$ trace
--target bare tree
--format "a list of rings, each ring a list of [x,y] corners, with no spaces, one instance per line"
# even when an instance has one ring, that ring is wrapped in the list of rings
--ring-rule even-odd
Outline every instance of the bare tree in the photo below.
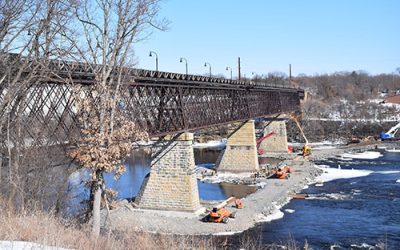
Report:
[[[73,25],[80,25],[76,32],[78,39],[71,35],[67,36],[73,48],[71,56],[90,65],[91,71],[95,77],[95,83],[93,87],[92,96],[87,96],[80,102],[79,113],[82,128],[83,138],[76,149],[71,154],[83,166],[91,170],[91,191],[93,223],[93,235],[98,237],[100,229],[100,217],[101,197],[104,192],[103,172],[123,173],[123,168],[120,164],[130,151],[130,143],[124,143],[128,140],[136,140],[146,138],[124,114],[120,104],[122,83],[129,81],[129,66],[132,67],[133,49],[132,44],[148,36],[153,28],[164,29],[166,24],[164,20],[159,21],[157,17],[159,10],[159,0],[106,0],[92,1],[80,1],[74,5],[74,13],[76,20]]]
[[[1,148],[6,147],[7,151],[1,158],[7,158],[8,162],[8,182],[11,186],[11,190],[10,200],[16,191],[18,193],[17,197],[19,205],[23,206],[23,202],[24,190],[23,186],[24,180],[24,174],[20,173],[20,163],[26,155],[21,153],[28,147],[33,145],[28,145],[22,127],[27,125],[23,123],[23,113],[27,110],[20,104],[29,102],[30,87],[39,85],[45,79],[49,77],[48,64],[50,58],[57,58],[57,54],[54,48],[54,42],[61,23],[66,23],[65,9],[66,7],[63,1],[47,0],[11,0],[0,2],[0,114]]]

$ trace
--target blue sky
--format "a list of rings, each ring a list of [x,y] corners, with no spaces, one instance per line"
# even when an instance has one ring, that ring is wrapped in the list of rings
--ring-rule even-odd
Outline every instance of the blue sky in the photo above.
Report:
[[[157,51],[159,58],[159,70],[185,73],[185,65],[179,62],[180,57],[188,58],[189,74],[205,74],[209,70],[203,66],[208,61],[212,66],[212,73],[230,75],[225,69],[227,65],[233,68],[235,78],[237,69],[237,57],[241,56],[242,66],[242,74],[249,76],[254,72],[261,74],[278,71],[288,73],[288,63],[292,64],[292,71],[295,76],[302,73],[311,75],[315,74],[332,73],[338,71],[365,70],[371,74],[390,73],[400,66],[400,0],[200,0],[167,0],[162,3],[160,16],[167,18],[170,22],[169,30],[165,32],[155,31],[150,38],[134,46],[139,68],[155,69],[155,57],[149,57],[149,50]]]

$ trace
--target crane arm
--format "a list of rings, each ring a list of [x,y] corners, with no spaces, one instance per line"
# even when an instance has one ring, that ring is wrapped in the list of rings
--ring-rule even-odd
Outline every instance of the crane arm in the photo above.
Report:
[[[399,123],[390,129],[387,133],[388,134],[395,135],[400,128],[400,121]]]
[[[294,120],[300,131],[305,141],[306,145],[308,145],[309,144],[308,139],[307,139],[301,126],[298,121],[297,117],[293,114],[291,114],[292,119]]]

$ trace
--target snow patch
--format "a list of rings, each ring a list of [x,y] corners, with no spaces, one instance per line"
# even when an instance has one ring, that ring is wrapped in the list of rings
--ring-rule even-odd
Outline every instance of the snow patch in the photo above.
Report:
[[[352,244],[350,245],[351,249],[355,249],[353,248],[360,249],[375,249],[375,247],[366,243],[363,243],[358,245],[356,244]]]
[[[384,149],[388,152],[396,153],[400,152],[400,149],[394,149],[396,148],[392,149]]]
[[[274,209],[272,213],[266,216],[264,214],[260,214],[258,220],[258,222],[271,222],[271,221],[280,219],[284,217],[284,214],[280,209],[281,206],[274,205],[275,208]]]
[[[213,235],[218,236],[228,236],[238,234],[244,232],[242,231],[237,231],[235,232],[223,232],[213,233]]]
[[[193,146],[195,148],[222,148],[226,146],[227,140],[228,139],[223,139],[219,141],[209,141],[205,143],[194,143]]]
[[[312,150],[319,150],[334,149],[339,147],[337,146],[317,146],[312,148],[314,149]]]
[[[345,144],[345,142],[341,140],[334,141],[330,141],[326,140],[327,141],[313,142],[309,143],[309,145],[314,149],[312,150],[327,149],[332,149],[337,148],[341,145]],[[296,143],[288,143],[288,145],[296,147],[299,147],[304,145],[303,143],[299,143],[295,142]]]
[[[383,155],[379,152],[371,151],[364,151],[366,152],[358,153],[345,153],[341,155],[344,158],[361,159],[376,159],[382,156]]]
[[[340,169],[330,168],[325,165],[316,165],[316,167],[324,171],[322,175],[321,175],[316,178],[316,182],[326,182],[338,179],[346,179],[353,178],[362,177],[370,175],[374,171],[364,170],[344,169]]]
[[[267,216],[263,215],[262,214],[258,220],[258,222],[269,222],[280,219],[284,217],[284,213],[282,211],[278,210],[277,211]]]
[[[0,249],[5,250],[18,250],[33,249],[37,249],[56,250],[67,250],[66,248],[54,247],[43,245],[36,243],[32,242],[16,241],[0,241]]]
[[[202,180],[207,182],[209,183],[213,183],[230,182],[234,180],[240,180],[242,179],[251,177],[252,173],[242,173],[238,174],[234,173],[230,173],[226,172],[227,173],[217,173],[216,175],[210,176],[205,176]]]

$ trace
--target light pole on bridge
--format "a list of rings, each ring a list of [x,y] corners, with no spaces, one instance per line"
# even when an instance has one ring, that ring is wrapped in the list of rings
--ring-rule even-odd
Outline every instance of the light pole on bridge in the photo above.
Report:
[[[183,63],[181,62],[185,61],[186,75],[187,77],[188,73],[188,63],[186,58],[181,57],[180,59],[180,63]]]
[[[154,54],[155,55],[156,69],[157,73],[158,71],[158,54],[156,52],[152,51],[150,51],[149,55],[151,58]]]
[[[209,73],[210,79],[212,77],[211,64],[207,62],[205,62],[204,67],[207,67],[208,64],[209,68]]]
[[[226,71],[230,70],[230,80],[234,79],[232,77],[232,68],[228,66],[226,67]]]

